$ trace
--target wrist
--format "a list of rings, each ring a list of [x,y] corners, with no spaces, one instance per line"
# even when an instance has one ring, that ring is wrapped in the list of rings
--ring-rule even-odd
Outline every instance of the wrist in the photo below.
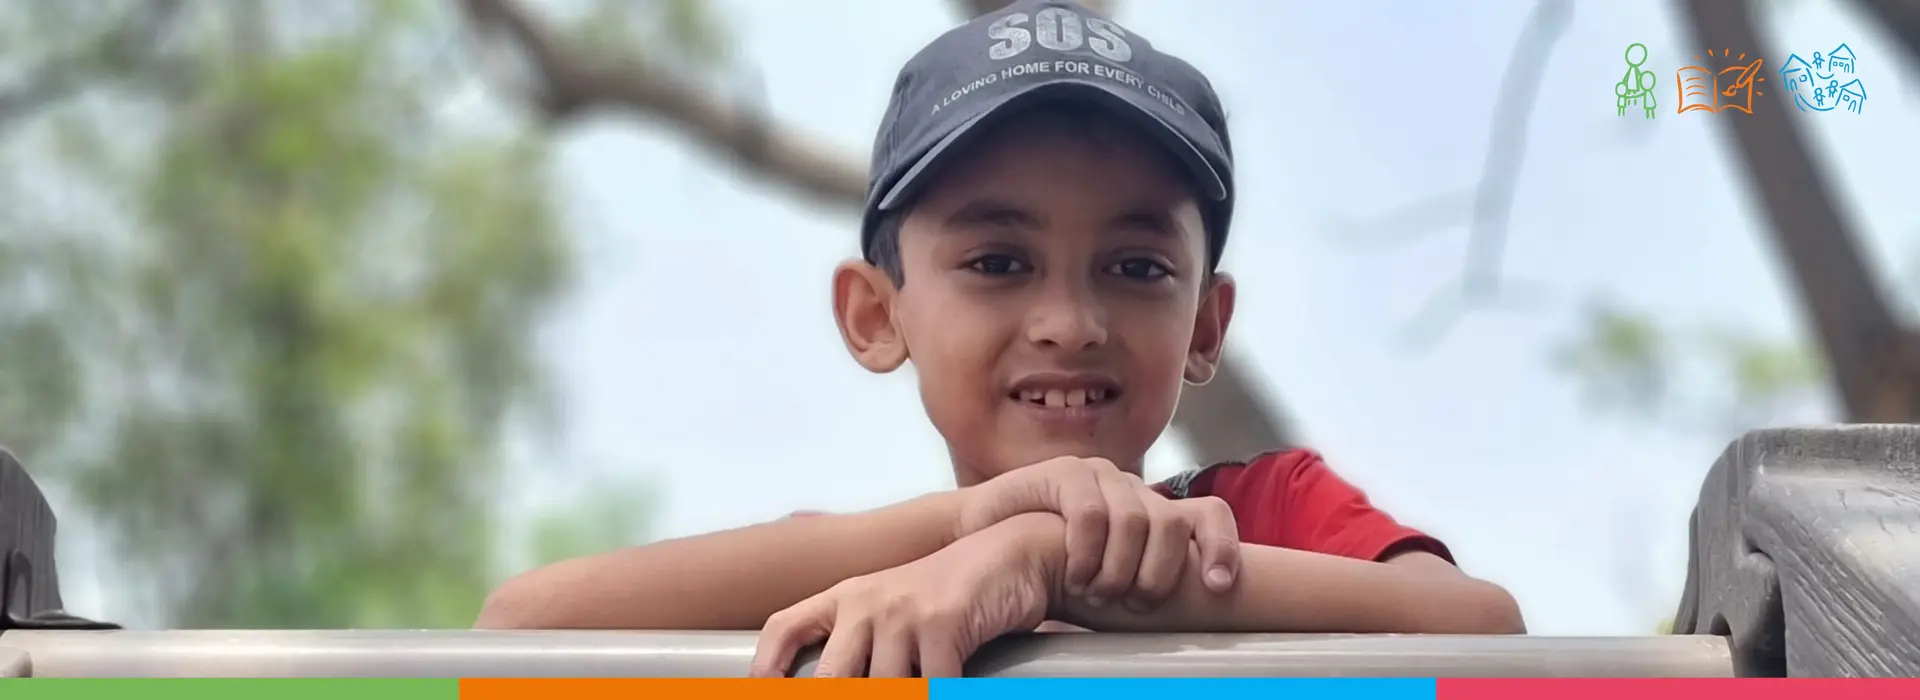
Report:
[[[1014,559],[1014,563],[1033,573],[1039,583],[1048,593],[1049,601],[1059,600],[1062,592],[1066,562],[1065,536],[1067,524],[1061,516],[1048,512],[1032,512],[1015,515],[994,525],[989,529],[1005,530],[1010,554]]]
[[[927,497],[930,502],[930,507],[940,513],[942,525],[942,548],[949,546],[980,528],[972,524],[978,507],[976,503],[981,499],[976,485],[937,493]]]
[[[998,490],[992,480],[978,484],[959,488],[942,494],[946,499],[946,506],[952,515],[950,537],[955,541],[986,529],[1004,520],[1006,515],[1002,510]]]

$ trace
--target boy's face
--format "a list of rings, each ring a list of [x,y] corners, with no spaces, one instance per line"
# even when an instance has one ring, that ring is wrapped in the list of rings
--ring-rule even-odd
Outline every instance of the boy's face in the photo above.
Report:
[[[898,242],[903,281],[899,288],[873,266],[851,262],[836,273],[835,305],[845,339],[867,368],[886,372],[911,359],[930,418],[949,445],[962,486],[1057,456],[1104,457],[1131,471],[1169,423],[1184,381],[1205,382],[1216,367],[1233,301],[1232,283],[1223,275],[1207,276],[1206,235],[1193,191],[1179,166],[1140,133],[1099,113],[1067,116],[1043,112],[1014,120],[981,139],[925,189],[903,222]]]

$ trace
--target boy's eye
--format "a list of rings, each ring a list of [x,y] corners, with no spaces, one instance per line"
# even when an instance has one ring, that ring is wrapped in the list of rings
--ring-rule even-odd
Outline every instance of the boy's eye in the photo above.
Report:
[[[1141,258],[1126,259],[1109,267],[1110,274],[1117,274],[1130,279],[1143,280],[1155,280],[1172,275],[1171,270],[1166,266],[1152,260]]]
[[[985,275],[996,276],[1014,274],[1027,271],[1028,266],[1014,257],[997,254],[979,256],[968,263],[968,268]]]

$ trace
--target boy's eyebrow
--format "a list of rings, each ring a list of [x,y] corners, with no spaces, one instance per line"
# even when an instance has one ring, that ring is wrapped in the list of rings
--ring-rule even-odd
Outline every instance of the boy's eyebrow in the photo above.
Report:
[[[1007,225],[1030,229],[1043,227],[1044,223],[1039,215],[1028,208],[1007,200],[989,197],[969,201],[946,219],[948,224],[958,226],[969,226],[982,224]]]
[[[947,218],[947,224],[959,227],[986,224],[1031,229],[1044,228],[1044,218],[1028,208],[1004,199],[987,197],[970,201]],[[1174,216],[1168,211],[1155,207],[1142,205],[1122,212],[1111,219],[1109,225],[1115,229],[1149,233],[1158,236],[1177,237],[1180,232]]]
[[[1139,231],[1167,237],[1178,237],[1179,227],[1170,211],[1148,206],[1141,206],[1121,213],[1113,218],[1112,225],[1116,228],[1132,231]]]

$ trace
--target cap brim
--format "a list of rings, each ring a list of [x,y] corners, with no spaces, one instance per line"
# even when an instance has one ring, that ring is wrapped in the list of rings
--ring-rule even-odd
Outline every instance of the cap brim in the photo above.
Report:
[[[1141,102],[1150,98],[1141,93],[1094,79],[1060,78],[1032,85],[980,107],[980,111],[944,137],[918,159],[891,187],[876,207],[880,211],[892,210],[908,201],[947,158],[984,132],[998,120],[1017,113],[1033,103],[1056,100],[1083,100],[1104,106],[1137,126],[1168,148],[1188,169],[1202,195],[1212,201],[1226,200],[1228,194],[1226,181],[1198,148],[1175,127],[1155,113],[1154,108]]]

